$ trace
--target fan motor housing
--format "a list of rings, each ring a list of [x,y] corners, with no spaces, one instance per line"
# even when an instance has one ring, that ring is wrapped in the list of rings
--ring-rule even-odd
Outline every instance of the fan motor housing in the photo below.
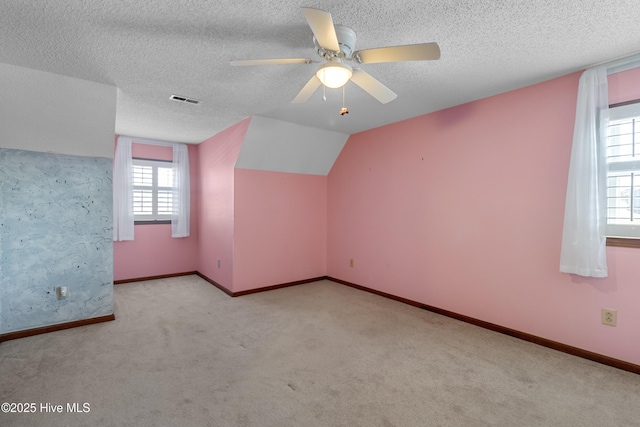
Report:
[[[356,33],[352,29],[342,25],[335,25],[335,30],[340,50],[340,52],[337,56],[346,58],[350,58],[353,52],[355,47],[356,37]],[[313,40],[316,48],[320,56],[325,57],[325,54],[329,52],[319,46],[314,36]]]

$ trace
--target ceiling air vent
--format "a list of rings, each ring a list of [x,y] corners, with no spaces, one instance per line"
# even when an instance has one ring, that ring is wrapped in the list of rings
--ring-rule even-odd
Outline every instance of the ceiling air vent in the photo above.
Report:
[[[177,95],[172,95],[171,94],[170,99],[178,102],[182,102],[190,104],[197,105],[201,102],[200,101]]]

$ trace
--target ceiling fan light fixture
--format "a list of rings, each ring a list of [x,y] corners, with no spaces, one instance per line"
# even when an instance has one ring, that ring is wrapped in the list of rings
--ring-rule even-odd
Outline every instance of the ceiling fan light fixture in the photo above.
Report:
[[[349,81],[352,76],[352,67],[337,61],[331,61],[321,66],[316,73],[316,75],[323,85],[329,88],[339,88],[345,85]]]

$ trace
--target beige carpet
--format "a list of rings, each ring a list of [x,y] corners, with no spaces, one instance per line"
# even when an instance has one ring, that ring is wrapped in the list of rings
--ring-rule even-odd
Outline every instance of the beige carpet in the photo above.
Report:
[[[36,414],[0,413],[0,426],[475,426],[640,426],[640,376],[547,349],[328,281],[324,281],[232,299],[196,276],[176,278],[115,286],[115,321],[7,342],[0,344],[0,402],[37,403]],[[79,403],[78,409],[88,402],[89,413],[67,413],[67,404]],[[63,413],[42,413],[41,404],[63,405]]]

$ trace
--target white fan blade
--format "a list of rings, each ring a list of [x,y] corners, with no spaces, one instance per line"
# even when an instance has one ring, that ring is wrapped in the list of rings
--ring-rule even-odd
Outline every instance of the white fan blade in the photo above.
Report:
[[[397,94],[392,91],[383,84],[369,74],[359,69],[354,69],[351,81],[360,87],[383,104],[385,104],[393,100],[397,97]]]
[[[229,63],[233,66],[244,66],[267,65],[275,65],[298,64],[308,64],[314,61],[307,58],[284,58],[282,59],[264,59],[242,60],[234,60]]]
[[[305,103],[311,96],[321,84],[320,80],[314,75],[312,77],[305,85],[302,89],[292,101],[292,103]]]
[[[327,50],[338,52],[340,50],[334,25],[332,18],[330,13],[319,9],[304,7],[301,9],[314,35],[319,46]]]
[[[364,63],[400,62],[405,61],[430,60],[436,60],[440,58],[440,49],[437,43],[424,43],[420,44],[360,50],[354,53],[353,56],[359,63]]]

